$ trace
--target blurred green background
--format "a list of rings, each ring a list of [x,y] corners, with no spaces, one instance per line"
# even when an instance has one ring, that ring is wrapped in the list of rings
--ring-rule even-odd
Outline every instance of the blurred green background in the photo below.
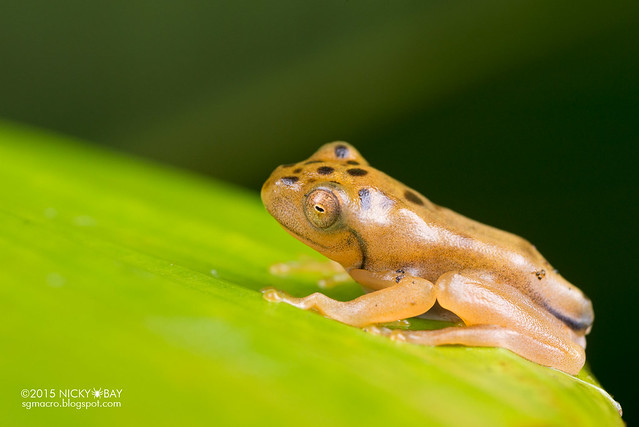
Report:
[[[135,154],[173,164],[257,190],[275,165],[302,160],[322,143],[338,139],[354,143],[373,165],[415,188],[434,201],[476,219],[527,237],[570,280],[592,297],[597,318],[588,342],[588,360],[604,386],[623,404],[627,423],[639,420],[633,406],[635,361],[634,320],[639,293],[634,273],[637,265],[637,163],[639,159],[639,1],[565,3],[550,1],[413,1],[233,2],[142,0],[95,2],[41,0],[0,4],[0,117],[46,128]]]

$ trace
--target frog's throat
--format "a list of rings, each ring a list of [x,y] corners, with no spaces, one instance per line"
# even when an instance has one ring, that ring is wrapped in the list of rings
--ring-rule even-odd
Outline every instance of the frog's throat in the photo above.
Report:
[[[326,246],[311,240],[306,237],[292,228],[278,221],[281,226],[290,234],[297,239],[321,252],[322,249],[329,253],[333,251],[331,247]],[[361,269],[365,269],[366,264],[368,259],[366,242],[357,231],[350,227],[346,230],[353,235],[358,243],[360,249],[361,259],[359,266],[355,267],[355,266],[348,268],[344,266],[347,270],[355,268]]]
[[[311,246],[319,247],[328,251],[332,249],[327,246],[323,245],[320,244],[310,240],[306,237],[292,228],[291,228],[283,223],[278,221],[279,224],[288,232],[299,240],[308,245],[313,245]]]

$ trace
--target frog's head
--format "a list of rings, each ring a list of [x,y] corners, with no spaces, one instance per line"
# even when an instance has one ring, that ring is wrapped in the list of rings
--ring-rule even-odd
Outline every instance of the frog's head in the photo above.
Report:
[[[352,226],[352,213],[359,203],[358,190],[368,174],[374,171],[354,147],[344,142],[332,142],[324,145],[309,158],[301,162],[279,166],[271,175],[262,187],[261,198],[267,210],[291,235],[347,268],[353,268],[362,264],[364,256],[364,245],[359,234]]]

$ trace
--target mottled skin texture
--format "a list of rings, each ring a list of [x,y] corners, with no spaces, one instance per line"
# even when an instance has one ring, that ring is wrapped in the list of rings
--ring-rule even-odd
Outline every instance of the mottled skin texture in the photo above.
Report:
[[[300,299],[272,289],[264,291],[267,299],[318,311],[328,317],[359,327],[421,315],[431,309],[435,303],[458,316],[466,326],[432,331],[390,331],[384,328],[368,327],[371,332],[391,335],[395,339],[430,345],[454,344],[504,347],[532,361],[576,374],[585,362],[585,336],[590,330],[594,317],[591,302],[580,290],[561,277],[534,247],[523,238],[477,222],[431,202],[421,194],[370,166],[354,147],[344,142],[334,142],[323,146],[307,160],[277,168],[263,186],[262,199],[267,209],[290,234],[343,266],[348,273],[370,293],[349,302],[338,302],[318,293]]]

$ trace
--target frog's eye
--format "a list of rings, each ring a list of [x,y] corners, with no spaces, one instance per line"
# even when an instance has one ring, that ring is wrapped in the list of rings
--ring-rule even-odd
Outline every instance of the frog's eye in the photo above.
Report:
[[[313,191],[307,196],[305,206],[305,215],[316,227],[324,229],[329,227],[335,223],[339,217],[340,213],[340,206],[337,198],[332,192],[322,189],[318,189]]]

